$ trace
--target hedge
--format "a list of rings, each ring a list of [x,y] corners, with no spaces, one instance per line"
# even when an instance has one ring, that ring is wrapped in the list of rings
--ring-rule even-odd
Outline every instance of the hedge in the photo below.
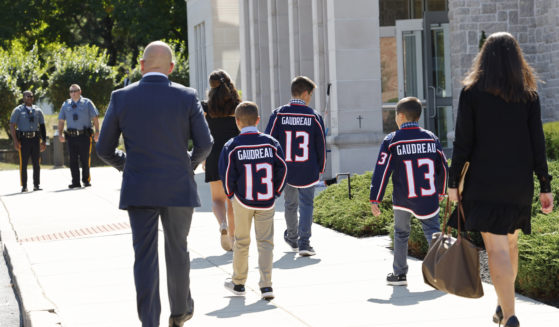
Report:
[[[556,177],[552,182],[552,190],[555,208],[551,214],[547,215],[542,214],[539,202],[539,186],[536,179],[535,184],[535,189],[532,219],[532,234],[528,235],[521,234],[519,242],[519,270],[517,280],[517,289],[524,294],[533,297],[544,300],[557,298],[559,291],[559,209],[558,205],[559,189],[559,161],[548,161],[550,174]],[[362,175],[353,175],[351,180],[353,199],[348,199],[347,183],[341,180],[339,184],[329,186],[315,198],[314,221],[326,227],[357,237],[393,234],[392,187],[390,182],[380,206],[381,214],[378,218],[373,216],[370,210],[369,189],[372,173],[368,172]],[[409,254],[420,258],[424,257],[427,250],[427,245],[418,219],[412,219],[412,227],[409,240]],[[469,233],[475,243],[483,247],[483,242],[479,233]]]
[[[68,48],[62,48],[54,53],[53,57],[55,69],[49,79],[49,84],[48,95],[56,110],[60,109],[63,102],[69,98],[69,88],[71,84],[79,84],[82,90],[82,96],[91,99],[97,108],[101,113],[105,111],[108,105],[111,93],[116,86],[115,82],[116,70],[112,67],[108,66],[108,57],[105,51],[101,51],[97,46],[80,46],[72,49]]]
[[[559,122],[552,122],[550,123],[543,124],[543,128],[546,141],[546,145],[547,155],[549,160],[559,160]]]

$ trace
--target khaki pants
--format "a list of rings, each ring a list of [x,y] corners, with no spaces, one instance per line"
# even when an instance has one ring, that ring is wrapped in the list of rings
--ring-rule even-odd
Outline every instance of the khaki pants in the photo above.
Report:
[[[235,197],[232,202],[234,211],[235,229],[235,238],[233,258],[233,276],[232,280],[234,284],[238,284],[245,285],[248,272],[248,256],[250,241],[250,233],[253,216],[254,217],[255,231],[256,238],[259,257],[258,262],[259,262],[260,278],[259,284],[260,288],[272,286],[271,276],[273,261],[273,220],[275,209],[261,210],[250,209],[240,204]]]

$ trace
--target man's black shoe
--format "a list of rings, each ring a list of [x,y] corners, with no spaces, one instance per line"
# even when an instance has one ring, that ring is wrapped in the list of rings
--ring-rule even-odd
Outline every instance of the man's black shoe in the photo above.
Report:
[[[27,187],[22,187],[22,188],[21,192],[24,193],[24,192],[28,192],[28,191]]]
[[[84,182],[83,186],[84,184],[84,187],[91,187],[91,183],[87,182]]]
[[[41,186],[36,185],[38,186],[34,186],[33,191],[40,191],[43,190],[39,187]]]
[[[81,188],[81,185],[79,184],[72,184],[68,185],[68,188],[72,189],[77,188]]]
[[[193,310],[192,312],[184,314],[180,316],[176,317],[170,317],[169,320],[169,327],[183,327],[184,323],[189,320],[193,317]]]

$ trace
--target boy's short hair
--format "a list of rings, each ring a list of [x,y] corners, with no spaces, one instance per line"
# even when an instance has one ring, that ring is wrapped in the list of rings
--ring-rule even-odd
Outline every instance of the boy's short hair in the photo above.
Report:
[[[291,85],[291,92],[292,96],[297,96],[301,95],[304,91],[306,91],[310,94],[316,88],[316,84],[309,78],[305,76],[297,76],[292,80]]]
[[[407,97],[402,99],[397,103],[396,108],[396,112],[397,114],[401,113],[405,116],[408,121],[418,121],[421,115],[422,111],[422,106],[421,102],[418,98],[414,97]]]
[[[241,123],[245,126],[255,126],[259,116],[258,107],[256,103],[249,101],[243,101],[236,107],[235,112],[235,118]]]

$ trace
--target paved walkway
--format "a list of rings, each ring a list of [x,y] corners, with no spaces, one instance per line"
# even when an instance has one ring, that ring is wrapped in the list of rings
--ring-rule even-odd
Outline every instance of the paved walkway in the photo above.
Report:
[[[192,326],[382,326],[492,326],[491,316],[497,299],[492,285],[484,285],[486,296],[477,300],[465,299],[435,291],[424,284],[421,276],[420,261],[410,258],[409,286],[405,287],[392,287],[385,285],[384,278],[391,269],[392,255],[388,248],[389,240],[385,237],[356,239],[314,224],[312,243],[317,251],[317,256],[303,258],[291,252],[281,238],[285,226],[282,206],[278,206],[275,222],[275,240],[273,282],[276,299],[271,302],[261,301],[258,286],[257,258],[255,246],[251,246],[249,275],[246,297],[234,297],[223,288],[223,281],[232,274],[232,253],[223,251],[219,244],[218,226],[211,212],[208,185],[203,183],[203,174],[197,174],[203,207],[195,213],[189,239],[189,246],[192,262],[191,278],[195,309],[194,318],[186,324]],[[138,326],[132,270],[133,254],[130,229],[126,212],[117,210],[121,175],[111,168],[93,168],[92,173],[92,188],[72,190],[65,189],[71,177],[68,169],[42,170],[43,191],[20,194],[18,171],[0,171],[0,229],[6,252],[14,268],[15,279],[23,300],[26,326]],[[559,319],[559,310],[518,295],[517,312],[523,326],[556,326]],[[168,308],[164,265],[161,264],[162,326],[167,326]]]

